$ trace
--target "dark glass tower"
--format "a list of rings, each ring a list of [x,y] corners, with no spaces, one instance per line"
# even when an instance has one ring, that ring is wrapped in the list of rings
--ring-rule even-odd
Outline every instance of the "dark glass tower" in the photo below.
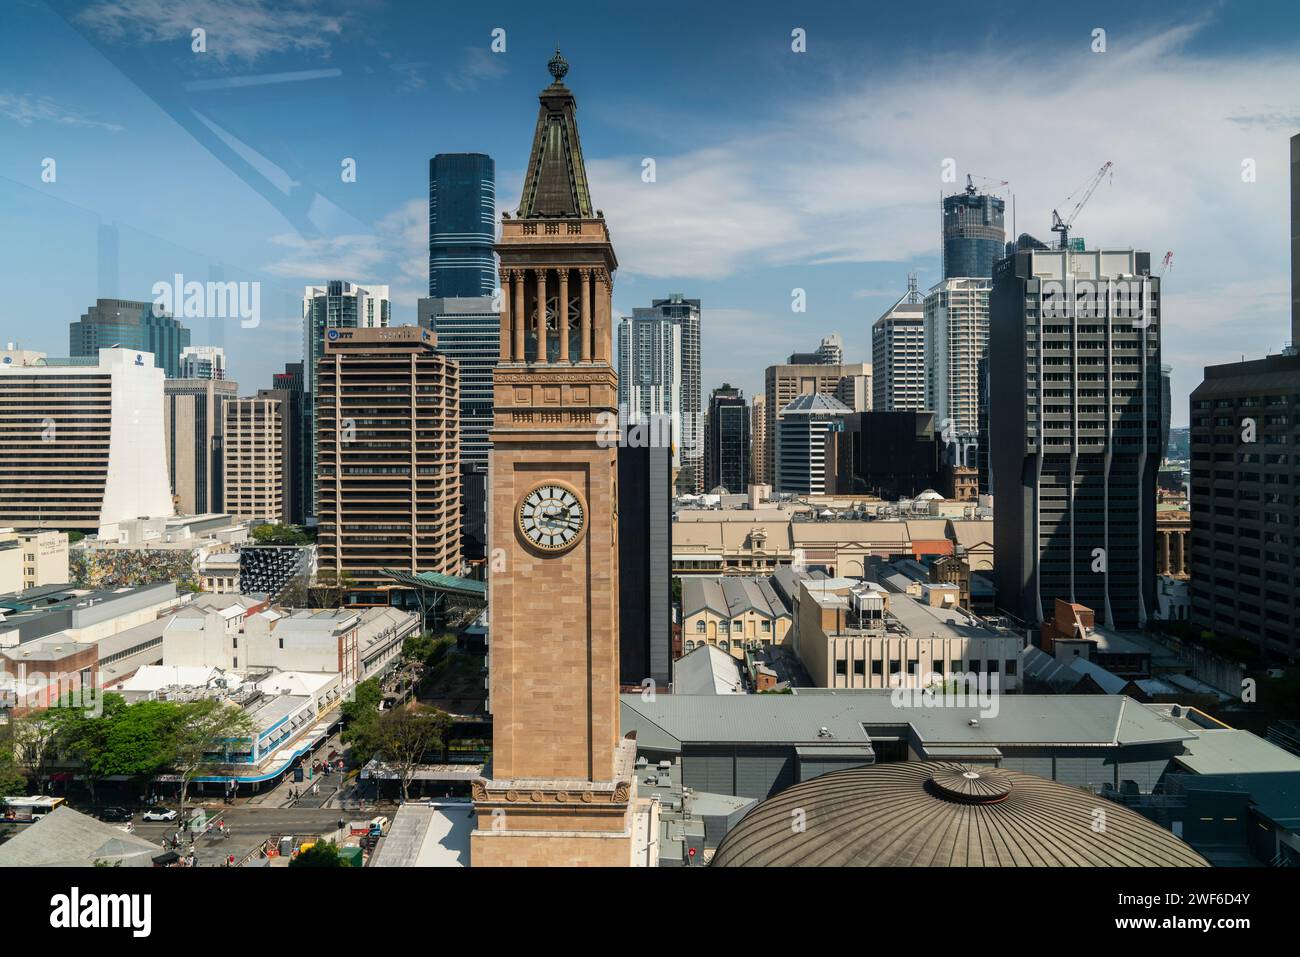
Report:
[[[995,196],[979,193],[969,184],[963,192],[943,198],[943,278],[991,278],[994,263],[1005,256],[1005,229],[1004,225],[1005,201]]]
[[[450,298],[492,296],[497,284],[493,247],[495,237],[495,162],[489,155],[476,153],[437,154],[430,161],[429,190],[429,297]]]
[[[180,353],[191,341],[191,331],[168,313],[154,314],[154,303],[114,299],[98,299],[81,318],[69,325],[69,356],[97,358],[99,349],[117,346],[154,354],[155,366],[163,369],[166,377],[177,378],[180,374]]]
[[[643,687],[645,679],[652,679],[659,691],[667,690],[672,674],[672,598],[671,589],[672,465],[671,448],[653,443],[649,445],[624,443],[617,452],[618,492],[619,617],[620,683],[626,687]],[[668,426],[652,430],[654,435],[668,435]]]
[[[742,391],[725,384],[711,392],[707,421],[706,450],[706,491],[722,486],[732,493],[745,493],[750,472],[750,411]]]

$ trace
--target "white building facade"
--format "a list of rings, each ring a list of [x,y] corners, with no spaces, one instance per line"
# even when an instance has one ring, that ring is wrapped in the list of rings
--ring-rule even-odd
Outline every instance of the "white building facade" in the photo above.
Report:
[[[107,524],[145,516],[164,517],[173,515],[164,438],[164,370],[155,367],[152,354],[126,349],[100,349],[97,359],[48,359],[44,354],[14,350],[0,351],[0,525],[30,528],[50,527],[94,531]]]
[[[925,308],[923,302],[909,302],[905,299],[899,301],[874,322],[872,329],[872,356],[873,386],[872,409],[876,411],[920,411],[927,408]]]
[[[936,426],[944,430],[959,433],[977,433],[979,422],[979,362],[987,353],[989,337],[989,296],[993,281],[985,278],[949,278],[930,288],[924,300],[925,350],[928,374],[926,407],[936,412]]]

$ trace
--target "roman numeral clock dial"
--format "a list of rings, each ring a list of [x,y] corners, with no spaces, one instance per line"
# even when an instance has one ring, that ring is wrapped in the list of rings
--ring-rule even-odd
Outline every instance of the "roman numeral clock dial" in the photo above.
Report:
[[[565,551],[575,545],[585,527],[586,515],[582,501],[574,490],[561,485],[547,483],[535,487],[522,498],[518,510],[518,525],[523,536],[534,548],[553,553]]]

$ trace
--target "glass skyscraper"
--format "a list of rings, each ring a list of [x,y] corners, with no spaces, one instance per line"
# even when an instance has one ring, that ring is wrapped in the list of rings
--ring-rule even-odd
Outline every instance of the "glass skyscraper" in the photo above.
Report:
[[[429,296],[439,298],[491,296],[498,285],[493,248],[495,236],[495,162],[489,155],[476,153],[449,153],[435,155],[429,162]]]
[[[968,186],[965,191],[943,198],[943,278],[991,278],[994,264],[1005,256],[1005,201],[997,196],[978,193],[973,186]]]
[[[178,378],[181,372],[180,359],[182,350],[190,344],[191,331],[168,313],[154,314],[154,303],[114,299],[98,299],[79,320],[69,323],[69,356],[98,359],[99,349],[117,347],[153,353],[156,367],[162,368],[167,378]]]
[[[705,490],[710,491],[720,485],[732,493],[743,493],[748,489],[750,470],[750,410],[741,390],[725,384],[711,392],[707,418],[705,460]]]

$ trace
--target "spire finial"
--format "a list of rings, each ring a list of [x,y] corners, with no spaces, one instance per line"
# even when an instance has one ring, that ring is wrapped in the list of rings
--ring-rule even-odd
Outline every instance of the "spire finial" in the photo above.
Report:
[[[550,60],[548,64],[548,69],[553,78],[555,83],[560,84],[568,71],[568,63],[561,53],[558,46],[554,55]]]

